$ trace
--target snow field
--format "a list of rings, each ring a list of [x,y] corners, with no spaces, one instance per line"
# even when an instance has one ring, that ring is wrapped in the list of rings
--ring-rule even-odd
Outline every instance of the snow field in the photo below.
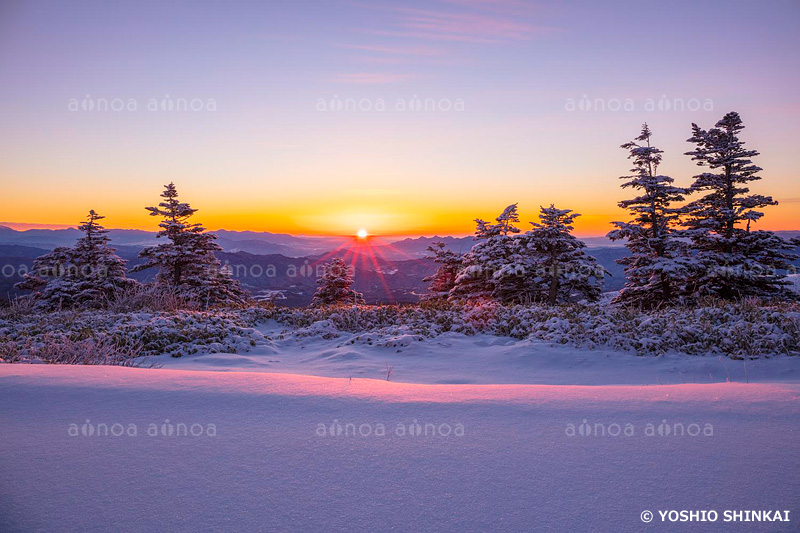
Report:
[[[0,365],[0,394],[4,452],[0,457],[0,526],[3,531],[161,531],[657,531],[718,529],[721,524],[643,524],[639,516],[644,510],[691,509],[798,509],[800,468],[795,460],[799,386],[795,384],[693,384],[669,386],[429,385],[242,372],[222,373],[92,366]],[[163,435],[161,426],[183,424],[215,425],[214,436]],[[713,435],[662,435],[657,428],[665,424],[713,426]],[[462,424],[463,435],[396,433],[398,425],[410,428]],[[137,435],[84,435],[82,427],[102,424],[138,427]],[[794,523],[730,524],[737,531],[793,531]],[[386,436],[335,433],[336,424],[387,428]],[[633,427],[632,436],[579,433],[583,422],[593,428]],[[147,433],[151,423],[157,427],[155,436]],[[321,435],[321,425],[335,430]]]

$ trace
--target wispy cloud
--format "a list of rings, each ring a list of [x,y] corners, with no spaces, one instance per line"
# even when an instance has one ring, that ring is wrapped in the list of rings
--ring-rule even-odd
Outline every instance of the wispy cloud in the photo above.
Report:
[[[412,74],[390,73],[341,73],[335,75],[332,79],[333,83],[356,84],[390,84],[415,78],[416,76]]]
[[[433,48],[424,46],[392,46],[369,44],[340,44],[339,47],[382,54],[397,55],[426,56],[426,57],[435,56],[439,56],[444,54],[443,50]]]
[[[527,22],[475,13],[457,13],[404,8],[398,8],[400,18],[400,24],[410,36],[438,40],[469,41],[486,43],[528,39],[537,33],[538,28]]]
[[[464,60],[455,58],[445,49],[426,46],[413,46],[370,44],[338,44],[337,47],[360,53],[350,55],[349,59],[356,63],[374,65],[406,65],[410,66],[431,65],[451,66],[464,63]]]
[[[438,0],[441,2],[447,4],[452,4],[461,6],[487,8],[492,9],[526,9],[531,7],[531,3],[530,0]]]
[[[405,7],[392,7],[386,8],[395,15],[394,26],[380,29],[371,29],[365,31],[378,35],[437,41],[450,41],[484,43],[498,43],[531,39],[535,35],[552,31],[553,28],[536,25],[524,19],[528,13],[520,10],[526,7],[515,2],[494,2],[487,0],[449,0],[449,9],[424,9]],[[378,9],[383,9],[372,6],[363,6]]]
[[[350,59],[358,63],[387,66],[393,65],[420,66],[450,66],[464,63],[464,59],[458,59],[457,43],[504,43],[527,40],[539,34],[549,32],[551,28],[535,25],[530,20],[532,5],[521,0],[441,0],[438,4],[425,8],[368,4],[357,2],[350,3],[353,7],[383,13],[390,18],[361,31],[376,36],[385,37],[377,42],[337,44],[338,47],[363,53]],[[382,84],[395,83],[417,77],[413,74],[381,73],[361,73],[339,74],[331,80],[337,83],[364,84]]]

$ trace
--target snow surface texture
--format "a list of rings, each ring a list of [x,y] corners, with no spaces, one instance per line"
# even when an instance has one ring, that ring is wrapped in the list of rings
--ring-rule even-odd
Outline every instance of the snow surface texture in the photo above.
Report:
[[[92,366],[0,365],[0,391],[3,452],[0,456],[0,531],[712,531],[796,531],[800,513],[800,463],[796,460],[800,384],[693,384],[666,386],[427,385],[360,379],[335,379],[276,374],[201,372]],[[657,511],[673,509],[766,509],[790,510],[791,523],[695,524],[661,524]],[[200,424],[203,436],[169,435],[169,426]],[[613,431],[612,424],[633,428],[632,436],[599,436],[599,423]],[[125,435],[97,435],[100,423],[124,425]],[[675,435],[676,424],[704,428],[698,436]],[[361,436],[362,425],[386,427],[385,436]],[[440,434],[445,425],[464,428],[461,436]],[[649,526],[639,518],[645,509],[658,516]],[[568,426],[593,428],[570,436]],[[359,434],[346,433],[347,423],[358,427]]]

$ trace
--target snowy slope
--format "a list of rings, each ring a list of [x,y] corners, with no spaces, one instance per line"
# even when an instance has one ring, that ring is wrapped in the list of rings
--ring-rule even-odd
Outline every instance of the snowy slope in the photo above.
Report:
[[[641,385],[733,382],[800,382],[800,358],[783,356],[748,361],[734,360],[727,357],[674,355],[637,357],[632,354],[600,349],[594,350],[580,349],[528,339],[519,340],[491,335],[467,335],[451,332],[430,338],[409,334],[390,336],[373,333],[339,333],[339,337],[326,339],[313,329],[314,336],[304,336],[270,320],[258,329],[273,340],[268,345],[256,347],[245,353],[211,353],[173,358],[168,355],[147,358],[145,364],[155,364],[168,369],[272,372],[346,378],[357,377],[385,379],[389,367],[392,381],[416,383],[482,384],[493,383],[589,385],[609,385],[624,384]]]
[[[0,365],[0,420],[3,452],[0,456],[0,531],[708,531],[725,525],[641,523],[643,510],[700,509],[788,509],[793,523],[728,524],[730,531],[796,531],[800,513],[800,463],[796,460],[799,384],[719,384],[662,386],[429,385],[240,372],[233,373],[42,365]],[[148,436],[148,425],[167,421],[206,427],[204,436]],[[388,427],[385,436],[320,435],[320,423],[327,428],[336,423]],[[584,420],[592,427],[631,424],[633,436],[568,435],[569,423],[580,428]],[[647,435],[647,424],[661,425],[712,426],[714,435]],[[397,426],[416,425],[463,426],[463,435],[397,435]],[[99,423],[137,425],[137,436],[84,436],[80,432]]]

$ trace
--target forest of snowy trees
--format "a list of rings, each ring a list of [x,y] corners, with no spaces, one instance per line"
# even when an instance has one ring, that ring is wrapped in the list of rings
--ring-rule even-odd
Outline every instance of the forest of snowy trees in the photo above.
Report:
[[[35,310],[54,310],[74,308],[103,308],[119,296],[127,296],[138,291],[155,289],[162,294],[170,294],[176,301],[204,308],[245,304],[249,297],[239,284],[221,264],[213,253],[222,250],[214,241],[217,237],[197,223],[189,222],[196,210],[178,199],[178,193],[174,184],[169,183],[160,196],[164,199],[155,207],[146,207],[151,215],[162,219],[157,237],[165,240],[161,244],[143,249],[139,256],[146,260],[134,270],[158,269],[155,280],[149,287],[141,287],[137,281],[127,278],[125,264],[110,245],[106,229],[98,223],[104,218],[92,210],[78,229],[85,234],[73,247],[60,247],[37,259],[32,270],[17,287],[31,291]]]
[[[631,174],[623,176],[622,189],[631,189],[635,196],[618,202],[630,215],[629,220],[614,222],[615,229],[607,235],[613,240],[624,240],[631,254],[619,261],[625,268],[626,284],[612,302],[646,308],[678,303],[690,304],[709,296],[730,300],[751,297],[793,299],[797,296],[787,288],[786,272],[797,255],[790,252],[799,243],[786,241],[771,232],[751,228],[765,214],[759,209],[778,203],[770,197],[751,193],[748,184],[761,179],[758,174],[762,169],[751,161],[759,152],[747,149],[739,136],[744,127],[738,112],[729,112],[708,131],[692,123],[692,150],[687,153],[703,170],[689,187],[675,187],[673,178],[658,173],[663,152],[651,144],[652,133],[646,123],[634,140],[622,145],[632,163]],[[492,299],[503,303],[593,301],[598,299],[604,270],[582,250],[586,246],[571,234],[576,213],[553,206],[541,208],[540,221],[531,223],[534,228],[524,233],[513,224],[519,223],[516,204],[512,204],[491,224],[477,218],[476,245],[461,257],[438,242],[429,248],[440,267],[430,278],[430,298],[445,298],[451,301]]]
[[[786,272],[797,257],[790,251],[799,243],[786,241],[771,232],[753,228],[764,214],[760,209],[777,204],[771,197],[750,193],[749,184],[760,179],[761,168],[752,163],[757,151],[745,148],[740,136],[744,126],[737,112],[729,112],[708,131],[692,123],[689,155],[702,170],[687,187],[676,186],[672,177],[660,173],[662,151],[652,144],[653,133],[646,123],[636,138],[622,145],[633,167],[620,186],[632,195],[618,203],[629,214],[628,220],[615,222],[608,238],[624,241],[631,254],[621,259],[627,281],[611,303],[644,309],[676,304],[689,305],[709,296],[731,301],[740,298],[792,299],[797,296],[787,288]],[[117,298],[144,292],[166,294],[192,308],[203,309],[246,306],[250,297],[214,254],[222,249],[215,243],[216,235],[192,220],[197,210],[179,199],[175,184],[166,185],[157,206],[146,208],[152,216],[160,219],[157,237],[163,242],[140,251],[144,262],[133,271],[156,270],[155,279],[144,287],[126,276],[125,262],[116,255],[100,222],[104,217],[91,210],[79,228],[85,235],[72,247],[60,247],[37,259],[33,269],[17,287],[28,290],[35,309],[43,311],[73,308],[104,308]],[[428,249],[439,269],[426,279],[431,285],[423,300],[475,305],[490,302],[502,304],[558,304],[599,301],[606,271],[586,250],[586,245],[572,234],[578,213],[552,205],[540,208],[539,219],[523,232],[516,204],[511,204],[492,223],[476,218],[475,245],[463,255],[447,249],[445,243],[436,243]],[[311,307],[364,304],[363,296],[354,290],[352,271],[340,258],[325,265]]]

